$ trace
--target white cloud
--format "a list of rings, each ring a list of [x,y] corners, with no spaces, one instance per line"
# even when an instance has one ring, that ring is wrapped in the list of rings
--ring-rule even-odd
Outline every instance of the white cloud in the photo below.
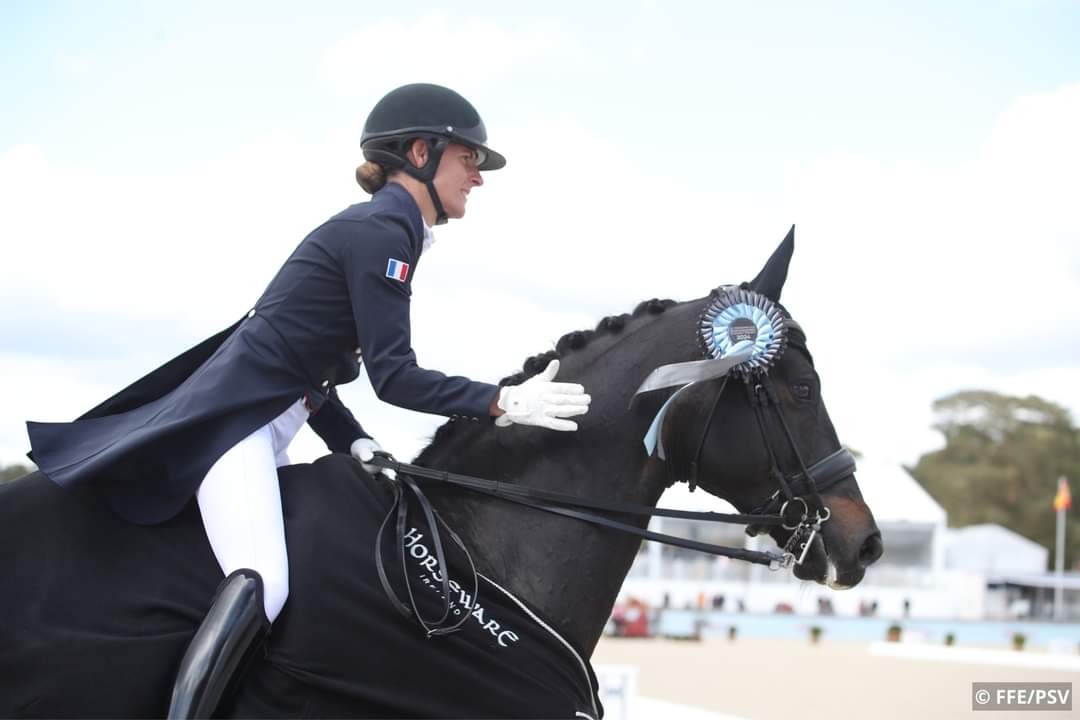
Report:
[[[489,176],[486,186],[474,192],[467,224],[438,231],[453,238],[456,261],[463,271],[498,280],[498,284],[549,296],[563,296],[571,303],[586,302],[613,312],[612,303],[630,304],[656,295],[686,299],[701,296],[720,283],[750,279],[788,228],[761,200],[691,187],[678,178],[665,175],[647,159],[590,131],[568,115],[531,118],[527,126],[502,130],[498,148],[508,156],[507,168]]]
[[[455,88],[468,96],[468,91],[494,86],[523,71],[544,71],[579,67],[590,60],[587,52],[568,34],[554,24],[530,22],[517,27],[509,27],[484,19],[451,20],[445,13],[427,14],[411,24],[389,19],[374,23],[346,36],[325,51],[320,64],[319,75],[324,84],[344,97],[368,97],[373,102],[389,89],[412,82],[432,82]]]
[[[982,166],[975,182],[981,181],[979,188],[997,211],[1018,244],[1027,245],[1033,241],[1038,245],[1056,242],[1055,235],[1063,231],[1075,233],[1080,224],[1075,211],[1080,192],[1080,131],[1080,84],[1063,87],[1050,93],[1020,98],[1001,115],[986,144]],[[1080,259],[1080,243],[1074,242],[1063,249],[1071,250],[1070,260]]]
[[[277,266],[315,223],[362,195],[351,183],[347,144],[331,138],[319,146],[273,131],[221,157],[212,158],[185,173],[151,175],[116,175],[102,169],[58,165],[38,146],[17,146],[0,156],[0,190],[10,206],[0,219],[0,234],[15,241],[6,244],[0,280],[6,292],[46,297],[53,303],[75,309],[152,316],[171,315],[181,323],[232,318],[245,311]]]
[[[796,254],[784,299],[806,328],[825,384],[825,396],[841,438],[871,455],[910,463],[939,440],[929,427],[931,400],[960,388],[983,387],[1016,394],[1035,393],[1080,410],[1076,325],[1080,318],[1080,220],[1074,214],[1080,159],[1074,127],[1080,127],[1080,85],[1043,96],[1019,99],[998,121],[981,156],[972,163],[947,167],[894,163],[840,153],[786,168],[782,194],[721,193],[670,174],[633,150],[591,131],[571,115],[535,115],[519,127],[499,128],[492,138],[511,163],[471,196],[467,221],[437,228],[439,241],[418,270],[414,317],[417,354],[426,366],[490,381],[514,371],[525,356],[544,350],[566,331],[592,326],[601,315],[629,311],[637,301],[655,296],[697,298],[719,283],[750,279],[793,221],[798,224]],[[0,216],[0,236],[20,241],[5,244],[0,301],[24,296],[115,318],[157,318],[178,328],[177,353],[190,339],[208,335],[250,306],[288,252],[314,225],[361,196],[352,183],[349,157],[357,155],[355,131],[342,129],[314,139],[268,130],[223,157],[211,158],[183,173],[125,177],[102,169],[66,167],[35,146],[17,146],[0,155],[0,194],[10,205]],[[10,394],[0,409],[0,453],[22,452],[22,420],[71,418],[104,397],[104,389],[71,349],[72,358],[26,358],[10,347],[0,371],[26,390]],[[344,392],[367,427],[400,456],[410,455],[441,420],[381,406],[362,380]],[[393,28],[383,23],[329,50],[323,71],[331,82],[344,82],[355,54]],[[506,65],[528,61],[559,37],[487,33],[487,37],[516,46]],[[415,25],[438,49],[471,35],[436,16]],[[298,446],[301,458],[319,454],[318,441],[307,435]]]
[[[81,55],[74,55],[62,52],[54,56],[52,60],[54,68],[61,74],[82,78],[88,76],[92,69],[92,63],[88,57]]]
[[[797,281],[802,288],[841,264],[847,269],[842,282],[815,284],[812,293],[830,298],[834,308],[843,308],[843,328],[859,327],[859,340],[877,348],[890,343],[942,357],[972,351],[987,353],[986,364],[997,365],[992,355],[1029,354],[1033,364],[1055,344],[1070,343],[1079,351],[1071,331],[1080,320],[1080,221],[1073,209],[1080,194],[1080,182],[1072,169],[1080,159],[1074,127],[1080,126],[1080,85],[1047,96],[1021,99],[1003,115],[978,161],[958,167],[928,167],[885,163],[849,156],[833,156],[808,166],[789,168],[787,202],[803,220],[812,248],[809,274],[804,267]]]

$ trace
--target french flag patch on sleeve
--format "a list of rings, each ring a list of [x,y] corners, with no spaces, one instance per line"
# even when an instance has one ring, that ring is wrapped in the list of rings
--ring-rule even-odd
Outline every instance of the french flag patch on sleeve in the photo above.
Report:
[[[391,258],[388,262],[386,273],[386,277],[396,280],[400,282],[406,282],[410,266],[409,264],[399,260]]]

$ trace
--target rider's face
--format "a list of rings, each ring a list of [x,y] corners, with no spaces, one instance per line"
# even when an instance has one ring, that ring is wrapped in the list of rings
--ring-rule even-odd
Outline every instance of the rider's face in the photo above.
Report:
[[[467,146],[451,143],[447,147],[442,156],[434,181],[435,186],[448,218],[458,219],[464,216],[469,192],[474,188],[483,184],[483,179],[477,167],[477,152]]]

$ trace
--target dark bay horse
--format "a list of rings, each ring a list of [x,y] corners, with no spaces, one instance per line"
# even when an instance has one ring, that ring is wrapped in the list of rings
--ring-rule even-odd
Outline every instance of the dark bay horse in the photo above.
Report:
[[[637,537],[436,484],[424,487],[447,527],[456,529],[480,576],[475,585],[460,551],[448,560],[457,610],[470,614],[458,633],[430,638],[388,600],[378,580],[372,548],[391,501],[391,480],[367,476],[351,458],[330,455],[313,463],[282,468],[281,481],[290,564],[290,598],[270,637],[265,655],[257,659],[222,714],[235,716],[468,717],[598,717],[594,681],[587,663],[641,542]],[[738,380],[724,391],[721,378],[698,383],[672,401],[661,429],[667,460],[645,454],[641,440],[671,391],[633,394],[654,368],[703,358],[699,332],[702,314],[716,294],[686,302],[646,301],[629,314],[604,319],[596,329],[563,336],[553,351],[531,358],[510,384],[536,373],[554,356],[562,360],[559,379],[583,383],[594,400],[577,433],[549,433],[523,426],[500,428],[456,420],[443,425],[416,461],[419,465],[579,496],[653,505],[671,482],[685,479],[687,459],[695,458],[697,485],[747,513],[766,504],[777,490],[776,466],[787,472],[835,453],[841,446],[824,406],[816,373],[801,330],[795,329],[767,375],[790,434],[774,418],[762,423]],[[0,716],[161,717],[167,708],[175,668],[221,577],[193,503],[169,523],[145,528],[118,520],[90,490],[67,492],[35,473],[0,488]],[[840,588],[855,586],[882,551],[880,534],[850,472],[821,493],[829,515],[794,575]],[[383,557],[404,564],[391,579],[400,593],[404,576],[420,610],[439,616],[443,570],[433,559],[432,532],[413,511],[402,520],[405,541]],[[793,248],[790,235],[748,288],[778,303]],[[779,545],[786,543],[791,532],[777,527],[770,532]],[[627,517],[622,519],[644,528],[647,519]]]

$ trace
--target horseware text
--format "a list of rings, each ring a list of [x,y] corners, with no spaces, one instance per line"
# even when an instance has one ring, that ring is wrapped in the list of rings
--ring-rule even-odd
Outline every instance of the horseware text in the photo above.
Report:
[[[520,639],[517,633],[504,628],[504,624],[491,617],[485,619],[485,608],[477,602],[454,580],[450,579],[447,584],[458,597],[450,599],[452,614],[460,616],[462,606],[467,611],[471,610],[471,615],[484,631],[488,632],[497,642],[499,646],[506,648]],[[420,576],[421,581],[429,588],[442,596],[441,586],[443,578],[438,569],[438,561],[425,545],[420,542],[424,535],[415,528],[410,528],[403,538],[404,546],[410,554],[427,573]]]

